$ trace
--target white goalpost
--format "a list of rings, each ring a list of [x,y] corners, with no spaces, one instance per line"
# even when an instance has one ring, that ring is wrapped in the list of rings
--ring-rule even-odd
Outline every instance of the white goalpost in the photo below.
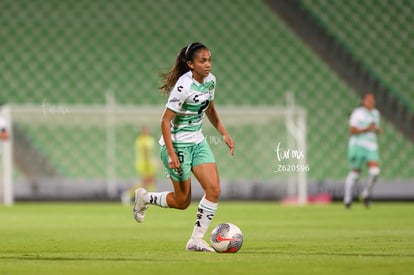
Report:
[[[136,181],[137,177],[134,167],[134,150],[133,145],[136,134],[143,126],[149,126],[156,140],[160,137],[159,122],[164,106],[129,106],[116,104],[114,97],[108,92],[105,105],[84,106],[80,105],[54,105],[46,101],[41,105],[11,105],[2,109],[3,116],[7,118],[12,139],[8,142],[3,142],[2,186],[3,203],[9,205],[13,204],[14,192],[27,199],[58,199],[117,198],[121,188]],[[307,204],[307,175],[309,168],[306,162],[306,111],[295,103],[291,97],[286,106],[217,106],[220,117],[235,141],[236,151],[233,159],[229,154],[222,138],[205,118],[203,132],[216,158],[223,188],[223,197],[233,198],[238,194],[244,198],[264,199],[273,198],[295,198],[298,204]],[[160,181],[167,181],[160,163],[157,176]]]
[[[300,108],[297,111],[297,108],[294,97],[292,93],[288,92],[286,95],[287,105],[288,109],[292,110],[292,113],[288,113],[286,117],[286,128],[293,138],[290,141],[290,145],[305,153],[298,160],[298,165],[304,169],[299,169],[296,180],[296,184],[294,183],[289,184],[297,187],[297,200],[299,205],[303,205],[307,204],[307,174],[309,166],[306,162],[306,153],[307,149],[306,136],[306,114],[304,110]],[[295,193],[293,190],[287,193]],[[292,114],[299,114],[296,116]]]

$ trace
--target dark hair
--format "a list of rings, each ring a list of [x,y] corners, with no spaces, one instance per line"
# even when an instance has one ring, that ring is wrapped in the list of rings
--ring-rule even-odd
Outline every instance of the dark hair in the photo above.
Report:
[[[367,97],[365,96],[372,95],[375,99],[375,93],[370,91],[366,91],[362,93],[361,96],[361,100],[365,99]]]
[[[184,74],[190,70],[187,64],[188,61],[192,61],[195,55],[199,50],[203,49],[207,49],[207,47],[201,43],[197,42],[194,42],[183,48],[179,52],[176,58],[176,62],[169,72],[160,74],[161,79],[164,83],[160,88],[164,94],[168,94],[175,84],[179,78]]]

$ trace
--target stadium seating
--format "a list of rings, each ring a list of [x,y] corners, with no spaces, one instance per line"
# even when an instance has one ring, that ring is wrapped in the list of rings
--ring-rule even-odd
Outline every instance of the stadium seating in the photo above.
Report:
[[[184,0],[168,1],[74,1],[18,1],[6,0],[0,2],[0,38],[3,53],[0,101],[12,103],[29,103],[41,105],[46,100],[51,104],[104,104],[106,92],[113,91],[118,104],[133,104],[137,105],[164,104],[166,99],[156,90],[160,84],[158,73],[170,68],[179,49],[190,42],[198,40],[208,45],[213,54],[214,72],[218,79],[216,100],[218,105],[284,105],[286,91],[294,92],[298,104],[307,108],[308,150],[306,154],[310,167],[309,178],[316,180],[342,179],[347,173],[346,149],[348,140],[347,123],[351,110],[358,105],[359,99],[349,87],[343,82],[270,10],[260,1],[241,0],[220,2],[207,0],[201,5],[197,2]],[[344,1],[304,1],[304,6],[321,17],[322,22],[336,18],[330,29],[352,46],[356,55],[362,59],[399,92],[410,91],[413,79],[412,58],[406,37],[393,38],[399,31],[383,31],[383,24],[374,35],[370,28],[365,28],[363,22],[381,22],[398,30],[409,23],[395,15],[400,12],[408,20],[408,15],[403,6],[409,1],[401,2],[388,13],[380,12],[390,8],[374,1],[355,2],[347,6]],[[52,139],[45,139],[41,133],[48,129],[26,126],[26,132],[66,177],[97,177],[105,175],[105,166],[99,160],[104,159],[103,144],[96,144],[94,137],[78,128],[76,136],[71,129],[63,129]],[[414,148],[383,118],[384,134],[380,140],[383,162],[388,164],[383,171],[383,178],[410,178],[412,174]],[[121,155],[117,164],[118,176],[126,178],[135,177],[132,149],[135,129],[122,129],[117,133],[123,144],[117,153]],[[62,152],[54,151],[54,144],[64,140],[66,145]],[[236,169],[250,169],[248,160],[243,166]],[[361,17],[368,9],[373,14]],[[83,147],[79,149],[79,140],[85,141]],[[85,156],[84,151],[97,150]],[[238,134],[235,139],[243,139],[243,134]],[[350,35],[355,28],[361,31]],[[372,47],[383,44],[387,47]],[[229,166],[222,169],[233,169]]]
[[[405,102],[413,112],[414,108],[414,94],[412,90],[414,76],[412,47],[409,47],[412,43],[414,24],[412,17],[414,10],[414,5],[412,1],[394,1],[390,0],[382,1],[368,0],[359,2],[318,0],[314,1],[301,0],[302,6],[315,15],[329,32],[333,34],[366,66],[376,75],[380,77],[387,86]]]

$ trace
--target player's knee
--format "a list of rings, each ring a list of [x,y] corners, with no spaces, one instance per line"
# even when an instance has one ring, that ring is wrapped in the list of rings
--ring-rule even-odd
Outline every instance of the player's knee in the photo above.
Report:
[[[221,188],[219,185],[215,187],[214,189],[214,193],[218,198],[220,196],[221,192]]]
[[[373,167],[369,167],[369,171],[368,171],[370,175],[374,176],[378,176],[380,173],[380,168],[377,166],[371,166]]]
[[[213,199],[215,201],[217,201],[221,193],[221,190],[220,185],[210,186],[206,191],[206,197]]]

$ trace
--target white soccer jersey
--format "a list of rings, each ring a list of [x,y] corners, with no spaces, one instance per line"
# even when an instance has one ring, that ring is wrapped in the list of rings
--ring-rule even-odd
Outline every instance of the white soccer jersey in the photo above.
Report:
[[[350,118],[349,125],[358,129],[368,128],[373,122],[378,128],[380,121],[380,115],[378,110],[376,109],[369,110],[363,107],[357,107],[352,113]],[[368,132],[364,133],[351,135],[349,146],[360,146],[365,148],[369,150],[375,150],[378,148],[377,141],[377,137],[376,133],[372,132]]]
[[[190,71],[180,77],[171,91],[169,97],[166,107],[176,113],[175,117],[171,122],[171,134],[173,143],[178,144],[199,144],[204,138],[202,131],[202,123],[205,111],[214,97],[216,82],[215,76],[211,73],[205,78],[203,83],[198,83],[192,76],[192,72]],[[161,136],[159,143],[164,146],[165,143],[163,137]]]

